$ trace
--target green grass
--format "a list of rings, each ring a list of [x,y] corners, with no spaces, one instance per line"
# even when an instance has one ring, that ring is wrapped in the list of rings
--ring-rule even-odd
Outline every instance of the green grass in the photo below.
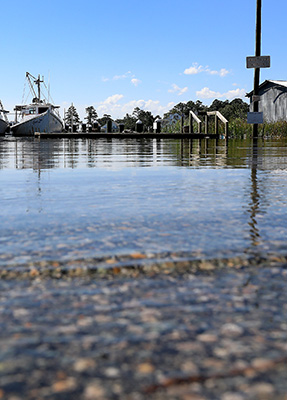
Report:
[[[287,135],[287,121],[277,121],[279,122],[269,123],[264,123],[264,124],[260,126],[261,135],[263,136],[274,137],[286,137]]]
[[[278,122],[259,124],[258,132],[259,136],[263,137],[283,137],[287,136],[287,121],[278,121]],[[252,124],[248,124],[246,120],[236,119],[229,122],[229,137],[235,137],[252,136],[252,132],[253,128]]]
[[[238,119],[231,120],[229,123],[229,137],[241,138],[245,136],[249,136],[248,137],[252,135],[252,125],[247,123],[245,120],[237,118]]]
[[[259,124],[258,132],[259,136],[263,137],[287,137],[287,121],[278,121],[278,122]],[[247,120],[238,118],[229,121],[229,138],[235,138],[252,137],[253,125],[247,123]],[[171,133],[174,132],[180,132],[181,126],[180,120],[173,125],[164,128],[163,131]],[[214,122],[210,120],[209,127],[209,133],[215,132]],[[224,124],[219,123],[219,134],[224,134]],[[197,132],[197,124],[193,123],[194,132]],[[203,122],[202,127],[202,132],[205,132],[205,127]],[[188,125],[188,121],[185,121],[185,124]]]

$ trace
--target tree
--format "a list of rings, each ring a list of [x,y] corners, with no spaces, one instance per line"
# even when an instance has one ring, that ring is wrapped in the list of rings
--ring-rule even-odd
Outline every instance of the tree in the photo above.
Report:
[[[133,114],[132,114],[136,120],[140,120],[143,124],[145,130],[149,130],[153,125],[154,119],[155,119],[150,111],[146,111],[142,110],[138,107],[134,108]]]
[[[77,111],[74,105],[72,104],[65,113],[64,121],[69,125],[73,124],[72,123],[72,121],[74,125],[79,123],[80,121],[80,119]]]
[[[217,111],[221,112],[229,103],[229,100],[223,101],[216,99],[215,99],[210,106],[209,105],[208,111]]]
[[[170,119],[170,116],[175,115],[181,116],[183,115],[187,119],[189,115],[189,111],[193,111],[193,112],[197,113],[200,111],[206,111],[207,107],[200,101],[198,99],[195,103],[191,100],[186,103],[181,102],[174,106],[171,110],[164,114],[164,119]]]
[[[98,121],[102,127],[104,125],[108,122],[107,121],[111,119],[111,115],[109,114],[104,114],[102,118],[98,119]]]
[[[221,100],[215,99],[209,107],[205,106],[202,102],[198,100],[195,102],[191,101],[191,100],[186,103],[179,103],[164,115],[164,119],[167,121],[173,121],[180,118],[183,114],[184,118],[188,118],[189,112],[191,110],[197,114],[201,111],[205,112],[208,111],[219,111],[224,117],[230,121],[237,118],[242,119],[247,119],[247,113],[249,110],[249,105],[240,98],[236,98],[230,102],[227,100],[223,101]]]
[[[117,119],[116,122],[124,124],[125,129],[134,130],[137,118],[127,113],[123,119]]]
[[[235,98],[237,99],[232,100],[229,105],[227,110],[223,109],[222,112],[225,117],[230,120],[238,118],[246,120],[247,118],[247,114],[249,110],[249,105],[241,99],[239,98]]]
[[[217,99],[213,101],[211,105],[208,109],[208,111],[219,111],[224,117],[230,121],[237,118],[242,119],[246,119],[247,117],[247,113],[249,110],[249,105],[241,99],[240,98],[236,98],[230,102],[228,100],[224,101],[221,101]]]
[[[87,114],[88,115],[84,118],[86,119],[88,124],[91,125],[95,122],[98,117],[98,115],[94,107],[92,106],[90,106],[85,109],[85,110]]]

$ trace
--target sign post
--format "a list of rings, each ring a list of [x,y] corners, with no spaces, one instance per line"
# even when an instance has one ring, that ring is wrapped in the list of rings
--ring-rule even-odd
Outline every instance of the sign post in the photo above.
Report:
[[[249,57],[246,58],[246,68],[254,68],[254,86],[252,99],[253,107],[253,112],[249,112],[248,115],[247,122],[253,125],[253,138],[257,138],[258,134],[258,124],[263,122],[263,113],[259,111],[259,103],[260,99],[259,92],[260,68],[270,68],[270,56],[261,56],[261,20],[262,0],[257,0],[256,17],[256,27],[255,50],[255,56]]]
[[[261,18],[262,4],[262,0],[257,0],[256,17],[256,34],[255,53],[255,57],[260,57],[261,55]],[[260,68],[256,67],[254,71],[254,89],[253,94],[254,96],[258,96],[259,85],[260,77]],[[253,137],[257,137],[258,135],[258,124],[253,124]],[[254,112],[258,112],[259,108],[259,104],[257,100],[253,104],[253,110]]]
[[[248,112],[247,117],[247,123],[252,124],[262,124],[263,122],[263,112]]]
[[[246,67],[249,68],[269,68],[270,66],[270,56],[262,56],[258,57],[247,57],[246,60]]]

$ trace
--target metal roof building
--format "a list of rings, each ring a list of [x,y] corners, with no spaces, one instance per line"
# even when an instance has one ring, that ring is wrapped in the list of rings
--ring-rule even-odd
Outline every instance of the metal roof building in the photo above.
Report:
[[[259,111],[263,112],[264,122],[268,122],[287,121],[287,81],[279,80],[265,80],[259,87],[259,93],[260,98],[259,105]],[[252,100],[253,90],[245,95]],[[252,101],[250,107],[250,111],[253,111]]]

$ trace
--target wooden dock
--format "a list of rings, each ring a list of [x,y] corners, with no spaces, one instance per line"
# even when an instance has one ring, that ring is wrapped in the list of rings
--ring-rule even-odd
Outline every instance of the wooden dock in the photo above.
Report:
[[[34,137],[47,138],[91,138],[95,139],[100,138],[112,138],[123,139],[127,138],[138,139],[197,139],[213,138],[215,139],[219,138],[219,134],[193,133],[155,133],[145,132],[141,133],[133,132],[121,132],[123,133],[115,132],[111,133],[101,132],[71,132],[49,133],[42,133],[36,132]]]
[[[115,138],[122,139],[126,138],[139,139],[155,139],[199,139],[212,138],[217,139],[220,137],[218,127],[219,120],[224,124],[225,130],[225,137],[228,138],[228,121],[217,111],[199,113],[205,117],[205,128],[203,133],[202,130],[202,122],[194,112],[190,111],[189,114],[189,126],[184,126],[182,121],[180,132],[166,133],[155,130],[151,132],[125,131],[121,132],[104,132],[86,131],[74,132],[66,131],[58,133],[42,133],[36,132],[34,136],[44,138],[80,138]],[[208,121],[210,117],[214,117],[215,133],[209,133],[209,125]],[[197,133],[193,131],[193,120],[197,125],[198,132]]]

